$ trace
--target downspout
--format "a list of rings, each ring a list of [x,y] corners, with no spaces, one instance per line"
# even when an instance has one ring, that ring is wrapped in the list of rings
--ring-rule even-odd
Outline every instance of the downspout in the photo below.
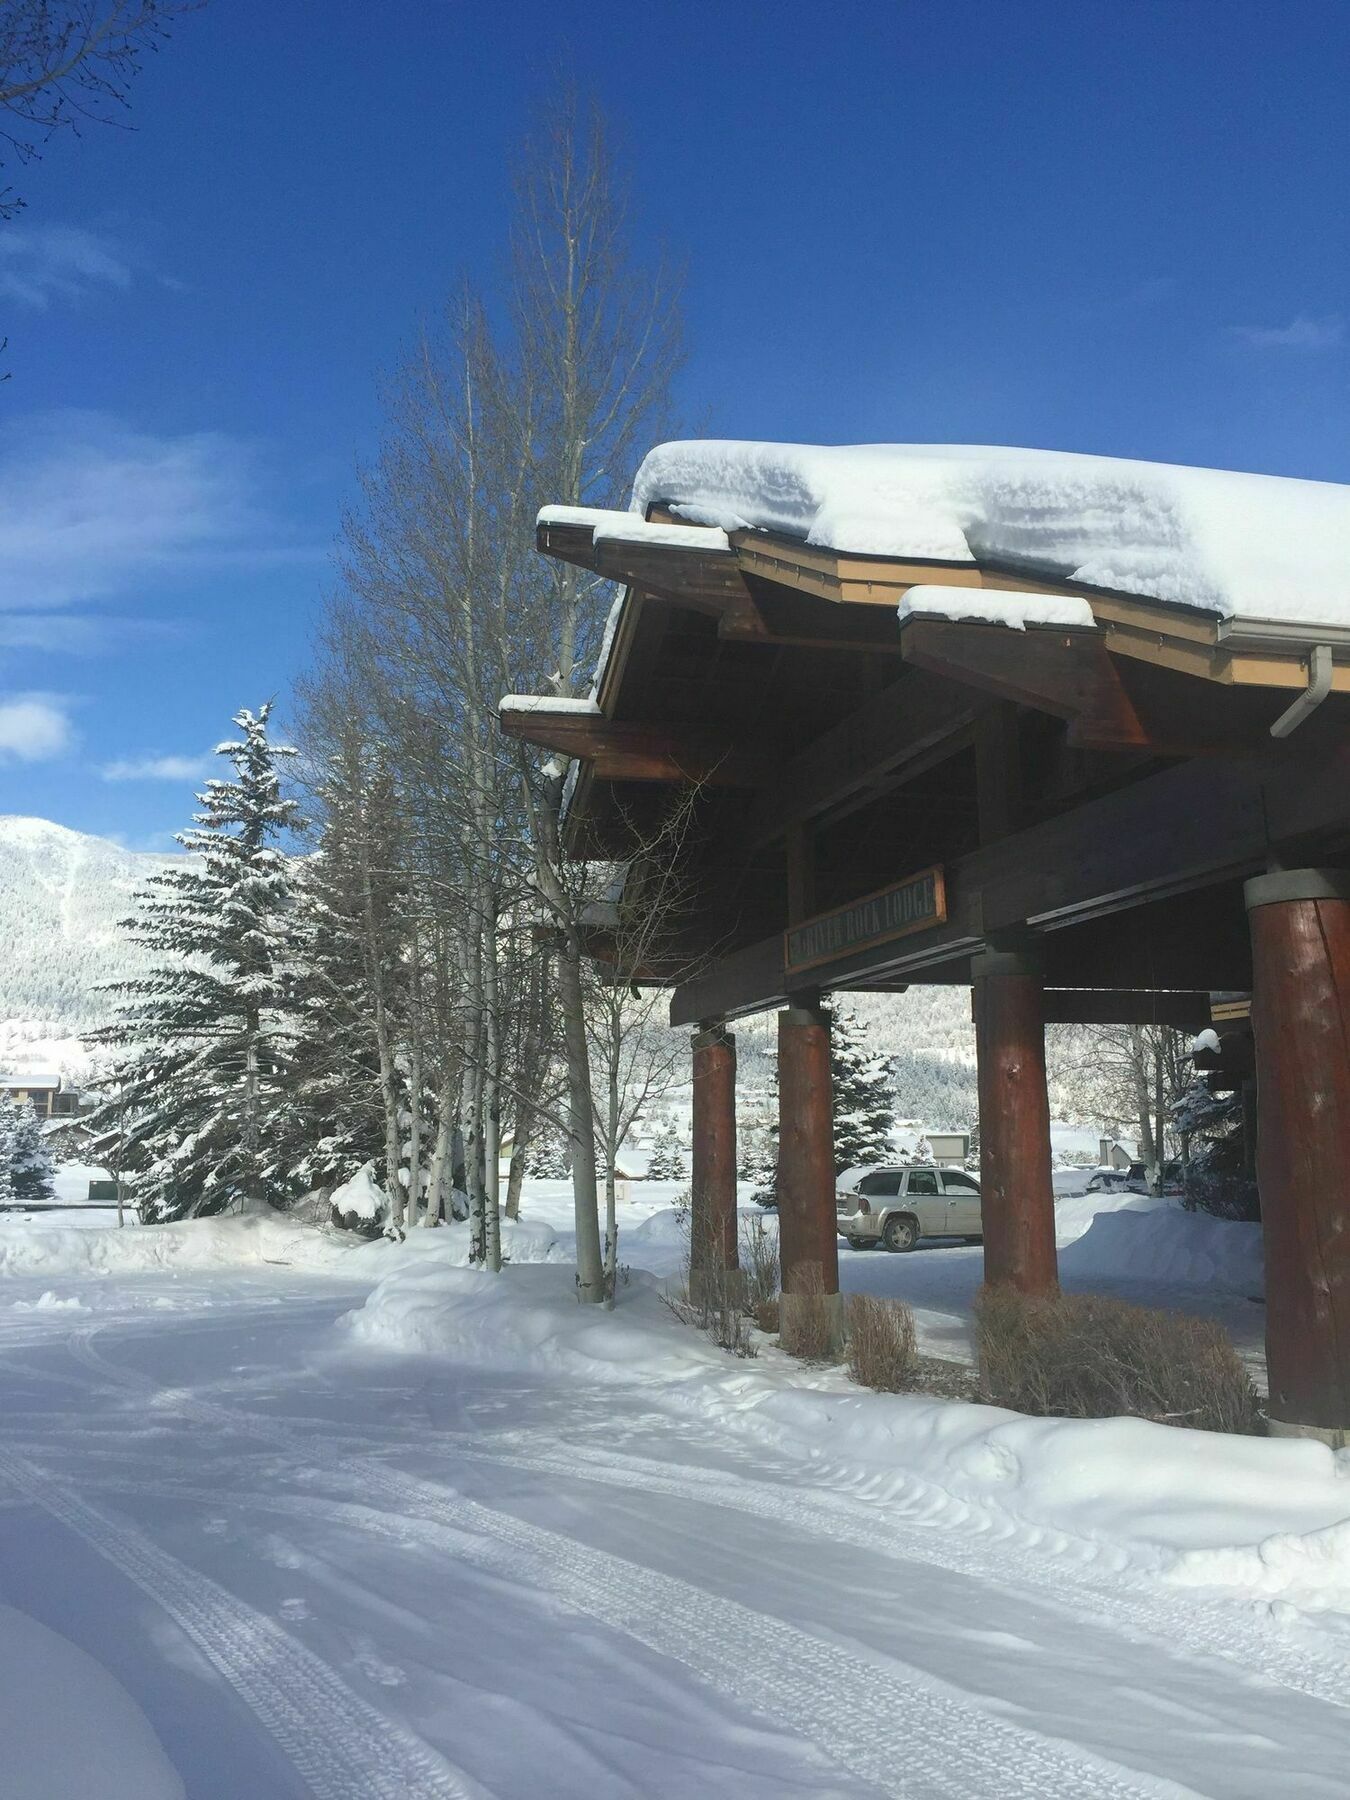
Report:
[[[1331,691],[1333,672],[1332,648],[1328,645],[1318,645],[1311,648],[1309,660],[1309,676],[1306,688],[1280,716],[1269,727],[1271,737],[1282,739],[1293,733],[1323,702]]]

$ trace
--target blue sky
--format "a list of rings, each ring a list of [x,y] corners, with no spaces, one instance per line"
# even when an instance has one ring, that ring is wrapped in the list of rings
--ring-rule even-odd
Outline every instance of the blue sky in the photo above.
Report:
[[[13,174],[30,206],[0,229],[0,321],[10,378],[0,389],[0,811],[32,812],[148,847],[187,821],[199,764],[237,706],[287,694],[305,659],[341,508],[379,433],[378,377],[465,266],[490,270],[501,245],[508,161],[561,59],[599,94],[625,141],[646,235],[688,258],[688,360],[680,400],[720,435],[825,441],[1015,442],[1350,481],[1350,130],[1344,113],[1350,10],[1341,0],[977,0],[683,0],[682,5],[444,0],[214,0],[152,61],[133,93],[134,131],[92,129]]]

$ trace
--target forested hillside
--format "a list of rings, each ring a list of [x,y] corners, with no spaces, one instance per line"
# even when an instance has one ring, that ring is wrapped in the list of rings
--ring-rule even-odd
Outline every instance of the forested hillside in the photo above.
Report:
[[[5,1028],[17,1021],[48,1023],[62,1028],[53,1037],[76,1034],[110,1016],[112,1003],[102,987],[147,965],[147,955],[116,924],[129,912],[132,895],[146,878],[172,858],[129,851],[112,842],[39,819],[0,814],[0,1044],[16,1035]]]

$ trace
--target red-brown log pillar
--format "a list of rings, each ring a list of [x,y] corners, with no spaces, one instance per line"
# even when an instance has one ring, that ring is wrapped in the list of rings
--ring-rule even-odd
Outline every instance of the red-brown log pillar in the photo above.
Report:
[[[1253,1021],[1257,1075],[1257,1166],[1266,1260],[1266,1333],[1271,1425],[1275,1432],[1323,1437],[1339,1447],[1350,1442],[1350,873],[1300,868],[1249,879],[1245,889],[1253,951]]]
[[[829,1016],[816,1004],[794,1004],[778,1015],[779,1146],[777,1185],[782,1285],[781,1333],[789,1344],[814,1330],[810,1315],[824,1312],[829,1340],[836,1347],[842,1340],[842,1304],[839,1293]]]
[[[1043,978],[1035,951],[990,949],[975,957],[972,964],[977,1052],[985,1281],[990,1284],[1007,1284],[1029,1294],[1054,1293],[1058,1286],[1045,1050]]]
[[[734,1036],[721,1026],[705,1026],[693,1036],[693,1078],[690,1285],[697,1298],[701,1289],[725,1280],[726,1272],[738,1269],[736,1170],[736,1056]]]

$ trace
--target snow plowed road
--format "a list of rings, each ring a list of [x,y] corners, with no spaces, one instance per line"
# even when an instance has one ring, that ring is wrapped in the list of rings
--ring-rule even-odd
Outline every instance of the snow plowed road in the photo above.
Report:
[[[6,1426],[0,1453],[0,1594],[103,1661],[145,1710],[193,1800],[422,1800],[680,1796],[1045,1800],[1199,1795],[1225,1800],[1342,1795],[1350,1734],[1350,1643],[1246,1602],[1175,1591],[1084,1562],[1071,1545],[1002,1540],[980,1519],[923,1490],[885,1507],[647,1406],[640,1389],[477,1370],[353,1350],[331,1326],[362,1297],[354,1283],[278,1273],[64,1282],[86,1310],[0,1311]]]

